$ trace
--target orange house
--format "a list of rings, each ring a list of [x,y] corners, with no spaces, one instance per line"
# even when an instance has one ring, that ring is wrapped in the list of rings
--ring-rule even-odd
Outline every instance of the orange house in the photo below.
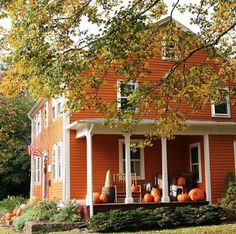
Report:
[[[162,202],[170,202],[169,187],[172,177],[177,178],[184,173],[191,172],[195,175],[198,187],[204,190],[208,202],[216,202],[222,193],[224,178],[227,172],[235,172],[236,168],[236,107],[230,104],[229,97],[222,105],[207,104],[201,112],[193,113],[191,109],[180,104],[180,108],[184,108],[188,113],[188,128],[182,132],[178,132],[173,140],[160,139],[155,141],[153,147],[147,147],[143,149],[138,149],[134,154],[130,149],[131,143],[143,140],[145,135],[149,130],[154,118],[151,114],[139,124],[133,134],[124,134],[119,127],[112,129],[103,125],[104,120],[102,116],[90,111],[70,115],[62,110],[65,101],[63,97],[58,99],[39,99],[28,115],[32,121],[32,144],[41,151],[43,156],[32,157],[31,164],[31,194],[50,199],[56,198],[60,200],[74,199],[85,201],[86,194],[88,194],[87,204],[91,207],[90,214],[93,215],[93,205],[92,196],[93,192],[100,192],[104,184],[106,171],[110,169],[113,173],[124,173],[128,175],[132,172],[137,173],[138,184],[143,185],[150,183],[155,184],[155,175],[161,175],[162,183]],[[120,99],[121,104],[126,97],[121,93],[121,89],[117,90],[116,85],[120,83],[115,75],[111,75],[102,89],[102,95],[114,99]],[[152,69],[152,77],[162,77],[173,63],[160,55],[149,62]],[[205,54],[199,52],[192,56],[190,63],[195,64],[205,60]],[[127,185],[125,203],[133,203],[131,188]],[[131,185],[131,178],[127,175],[126,183]],[[129,89],[135,89],[136,85],[131,83]]]

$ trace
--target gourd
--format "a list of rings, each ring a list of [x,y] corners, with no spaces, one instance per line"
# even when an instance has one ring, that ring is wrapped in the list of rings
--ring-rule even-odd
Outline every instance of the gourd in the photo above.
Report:
[[[177,182],[178,186],[183,186],[187,183],[186,182],[185,178],[181,176],[181,177],[178,178]]]
[[[101,192],[100,198],[100,202],[103,203],[108,203],[108,197],[107,193],[103,192],[102,194]]]
[[[154,201],[155,203],[159,203],[161,200],[161,196],[160,195],[156,195],[155,197],[154,195]]]
[[[143,198],[144,202],[153,202],[153,198],[154,199],[152,195],[148,193],[147,192],[144,196],[144,200]]]
[[[151,193],[151,194],[153,197],[158,196],[160,196],[160,192],[158,188],[152,188]]]
[[[202,190],[198,188],[195,188],[191,190],[188,195],[189,195],[190,199],[193,201],[200,201],[204,200],[205,197],[204,194],[203,190]]]
[[[186,202],[190,199],[189,198],[188,194],[184,193],[181,194],[180,193],[177,197],[177,200],[180,202]]]

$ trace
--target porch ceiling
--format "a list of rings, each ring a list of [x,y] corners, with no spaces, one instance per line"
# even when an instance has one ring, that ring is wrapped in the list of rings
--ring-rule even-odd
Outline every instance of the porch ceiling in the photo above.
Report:
[[[236,135],[236,122],[227,122],[205,121],[186,121],[187,128],[182,132],[177,132],[176,135],[203,135],[207,134],[228,135]],[[69,130],[76,130],[76,138],[80,138],[86,136],[87,132],[92,129],[92,134],[113,134],[120,135],[125,134],[120,124],[116,128],[112,128],[104,125],[104,118],[99,119],[89,119],[79,120],[75,121],[69,125],[66,129]],[[144,135],[151,131],[154,121],[153,119],[143,119],[137,126],[135,130],[136,131],[131,134],[136,135]]]

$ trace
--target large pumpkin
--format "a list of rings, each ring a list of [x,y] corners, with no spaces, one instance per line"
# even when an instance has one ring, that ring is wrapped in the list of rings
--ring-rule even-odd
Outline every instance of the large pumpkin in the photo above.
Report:
[[[9,221],[13,218],[11,217],[14,217],[13,213],[9,212],[8,212],[5,217],[5,220]]]
[[[160,196],[160,192],[158,188],[152,188],[151,193],[151,194],[153,197],[158,196]]]
[[[39,196],[31,196],[31,199],[30,197],[29,202],[30,204],[39,202],[41,199]]]
[[[185,178],[181,176],[181,177],[178,178],[177,182],[178,186],[183,186],[187,183],[186,182]]]
[[[153,198],[154,199],[152,195],[148,193],[147,192],[144,196],[144,200],[143,198],[144,202],[153,202]]]
[[[180,202],[186,202],[190,199],[189,198],[188,194],[184,193],[181,194],[180,193],[177,197],[177,200]]]
[[[102,192],[100,196],[100,202],[103,203],[108,203],[108,197],[107,193],[103,192]]]
[[[94,193],[93,194],[93,203],[96,204],[100,203],[100,193],[96,192]]]
[[[199,201],[204,200],[205,197],[204,194],[203,190],[202,190],[198,188],[195,188],[191,190],[188,195],[189,195],[190,199],[193,201]]]
[[[155,197],[154,195],[154,201],[155,203],[159,203],[161,200],[161,196],[160,195],[156,195]]]
[[[131,191],[135,193],[135,192],[139,192],[139,187],[133,184],[132,183],[131,190]]]

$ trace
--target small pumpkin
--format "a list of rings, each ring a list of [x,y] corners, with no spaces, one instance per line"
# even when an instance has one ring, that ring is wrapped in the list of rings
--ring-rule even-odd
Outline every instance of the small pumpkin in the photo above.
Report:
[[[161,196],[160,195],[156,195],[155,197],[154,195],[154,201],[155,203],[159,203],[161,200]]]
[[[11,217],[15,217],[14,216],[12,212],[8,212],[5,217],[5,220],[9,221],[13,218]]]
[[[108,203],[108,197],[107,193],[103,192],[102,192],[100,196],[100,202],[103,203]]]
[[[152,188],[151,193],[151,194],[153,197],[158,196],[160,196],[160,190],[157,188]]]
[[[178,178],[177,182],[178,186],[184,186],[186,183],[186,181],[184,177],[182,176]]]
[[[100,203],[100,193],[96,192],[94,193],[93,194],[93,203],[96,204]]]
[[[131,191],[135,193],[135,192],[139,192],[139,187],[133,184],[132,183],[131,190]]]
[[[177,197],[177,200],[180,202],[187,202],[189,199],[189,197],[187,193],[181,193],[183,194],[179,194]]]
[[[202,190],[199,188],[195,188],[191,190],[188,195],[189,195],[190,199],[193,201],[200,201],[204,200],[205,196],[203,190]]]
[[[23,209],[20,207],[19,207],[16,212],[16,216],[21,216],[23,212]]]
[[[153,202],[153,198],[154,199],[152,195],[148,193],[147,192],[144,196],[143,200],[145,201],[143,202]]]

